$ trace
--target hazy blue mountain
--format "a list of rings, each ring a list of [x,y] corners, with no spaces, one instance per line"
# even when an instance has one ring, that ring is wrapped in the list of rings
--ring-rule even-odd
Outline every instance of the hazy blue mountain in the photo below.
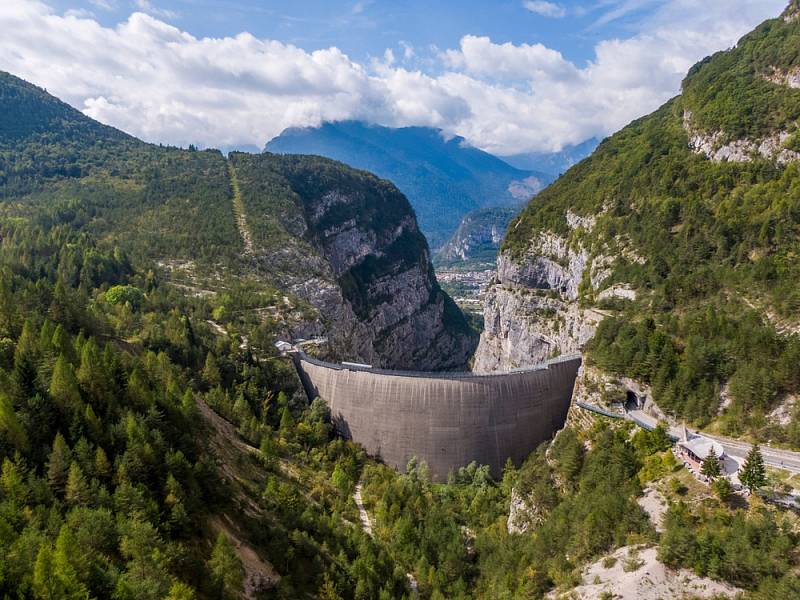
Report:
[[[601,140],[594,137],[578,144],[564,147],[561,151],[552,153],[525,153],[500,157],[512,166],[520,169],[541,171],[556,176],[561,175],[571,167],[590,155],[599,144]]]
[[[460,137],[445,138],[440,130],[423,127],[391,128],[367,124],[359,121],[342,121],[309,128],[290,128],[267,144],[266,150],[274,153],[315,154],[335,159],[355,167],[367,170],[393,182],[408,198],[416,212],[420,226],[432,248],[437,249],[455,232],[465,214],[482,207],[515,205],[530,198],[553,180],[554,176],[541,172],[516,168],[493,155],[470,146]]]

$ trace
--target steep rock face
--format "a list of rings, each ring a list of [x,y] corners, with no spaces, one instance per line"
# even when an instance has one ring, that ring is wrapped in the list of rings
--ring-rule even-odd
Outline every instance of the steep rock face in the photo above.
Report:
[[[438,253],[436,257],[437,264],[445,264],[468,261],[479,261],[494,262],[504,233],[510,222],[519,211],[520,207],[495,207],[475,210],[464,216],[456,232]]]
[[[746,138],[725,142],[726,135],[722,130],[709,133],[704,133],[695,129],[692,123],[692,115],[690,111],[684,111],[683,123],[689,138],[689,147],[696,153],[704,155],[713,161],[748,162],[758,158],[773,160],[782,165],[800,159],[800,153],[785,147],[793,135],[788,131],[779,131],[758,139],[750,139]],[[790,87],[800,87],[800,73],[796,70],[788,74],[782,74],[786,84]],[[784,85],[784,81],[769,80]]]
[[[303,217],[303,224],[293,223],[293,235],[276,248],[265,241],[259,263],[263,269],[274,268],[278,261],[285,286],[317,310],[320,321],[306,322],[293,332],[327,336],[329,358],[361,361],[378,366],[414,370],[440,370],[465,368],[476,342],[458,308],[439,287],[432,268],[426,240],[419,230],[412,210],[406,198],[390,183],[365,172],[352,169],[330,160],[314,157],[265,155],[255,156],[237,154],[234,158],[242,182],[242,191],[249,211],[260,210],[251,188],[267,173],[282,180],[288,189],[282,190]],[[254,239],[267,240],[265,234]]]
[[[602,256],[591,258],[585,249],[570,247],[566,239],[549,232],[542,232],[531,246],[522,260],[515,260],[507,253],[500,254],[497,263],[497,276],[487,293],[484,315],[485,328],[475,355],[474,370],[482,372],[513,369],[537,364],[552,356],[579,351],[592,336],[603,314],[593,309],[582,309],[577,302],[580,286],[585,277],[596,287],[607,277],[607,258]],[[592,224],[575,220],[574,215],[570,224],[575,228]]]
[[[797,221],[800,144],[800,88],[796,87],[800,61],[796,52],[800,38],[799,3],[794,0],[782,18],[764,22],[731,49],[706,58],[690,69],[679,96],[605,140],[590,157],[572,168],[535,198],[511,224],[501,247],[497,275],[488,294],[484,331],[474,365],[480,371],[513,368],[537,362],[550,355],[583,347],[587,352],[586,365],[597,367],[596,377],[586,379],[585,393],[598,402],[611,395],[610,381],[624,382],[625,390],[633,391],[640,382],[650,385],[653,399],[669,416],[705,424],[716,421],[733,436],[751,427],[771,436],[754,415],[749,390],[764,372],[772,384],[760,398],[763,414],[779,415],[781,398],[794,396],[800,388],[792,367],[781,367],[796,364],[795,316],[800,305]],[[718,351],[725,361],[696,360],[703,353]]]

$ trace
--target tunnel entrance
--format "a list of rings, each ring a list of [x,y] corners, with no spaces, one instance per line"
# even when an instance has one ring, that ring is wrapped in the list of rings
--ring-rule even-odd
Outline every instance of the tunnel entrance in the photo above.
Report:
[[[627,413],[628,412],[640,409],[641,405],[639,397],[633,391],[629,390],[626,393],[625,409]]]

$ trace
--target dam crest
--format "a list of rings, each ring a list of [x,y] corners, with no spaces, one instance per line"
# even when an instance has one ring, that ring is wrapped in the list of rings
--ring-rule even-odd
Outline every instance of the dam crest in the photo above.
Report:
[[[305,391],[310,400],[320,397],[328,403],[334,428],[341,435],[362,445],[369,454],[402,471],[413,456],[428,464],[432,478],[437,481],[445,481],[449,473],[473,461],[489,465],[493,476],[498,477],[508,458],[518,465],[541,443],[551,438],[564,425],[581,361],[580,355],[562,356],[533,367],[500,373],[395,371],[350,363],[329,363],[309,356],[299,349],[289,350]]]

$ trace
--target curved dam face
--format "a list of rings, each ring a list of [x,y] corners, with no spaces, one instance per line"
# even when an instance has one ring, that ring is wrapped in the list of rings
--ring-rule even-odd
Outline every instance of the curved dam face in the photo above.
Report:
[[[456,373],[424,373],[380,370],[361,366],[326,363],[296,352],[293,358],[309,399],[321,397],[329,404],[334,426],[339,434],[364,446],[369,454],[402,471],[413,456],[427,463],[434,480],[444,481],[450,472],[473,461],[490,466],[493,476],[499,476],[508,457],[518,466],[542,442],[548,440],[564,424],[581,360],[580,356],[561,357],[530,369],[494,374]]]

